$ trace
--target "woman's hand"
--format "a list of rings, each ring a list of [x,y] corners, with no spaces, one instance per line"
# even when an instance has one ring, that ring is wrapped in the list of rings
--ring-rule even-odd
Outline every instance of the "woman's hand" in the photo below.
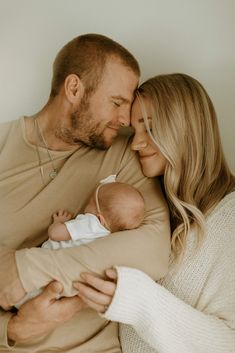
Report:
[[[117,273],[115,269],[106,269],[105,273],[108,279],[102,279],[94,274],[83,272],[80,276],[83,282],[74,282],[73,285],[78,291],[78,295],[83,301],[85,303],[91,308],[95,310],[100,313],[104,313],[106,311],[112,300],[116,289],[116,285]]]

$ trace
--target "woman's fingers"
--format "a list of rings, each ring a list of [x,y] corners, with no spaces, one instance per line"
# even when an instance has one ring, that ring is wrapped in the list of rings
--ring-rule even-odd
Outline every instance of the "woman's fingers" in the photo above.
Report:
[[[116,284],[112,281],[105,280],[94,275],[95,274],[87,273],[83,273],[79,276],[81,276],[82,280],[88,284],[95,289],[96,289],[101,292],[110,296],[113,296],[115,292],[116,288]]]
[[[105,305],[97,304],[98,303],[91,301],[93,300],[90,300],[85,296],[79,294],[79,296],[84,303],[94,310],[100,313],[104,313],[107,310],[108,306],[109,305]]]
[[[103,314],[107,309],[112,300],[114,294],[116,289],[116,283],[112,281],[117,278],[116,270],[110,269],[106,271],[107,276],[113,280],[105,280],[100,278],[93,274],[84,272],[80,276],[83,282],[78,281],[73,283],[74,287],[78,290],[78,294],[81,299],[90,307],[95,310]]]
[[[76,283],[76,288],[78,291],[79,292],[78,295],[83,298],[85,297],[87,300],[92,301],[92,302],[102,306],[107,306],[111,303],[112,297],[106,294],[104,294],[94,289],[83,283],[79,282]]]
[[[117,279],[117,273],[116,269],[111,268],[106,270],[105,271],[105,272],[108,278],[109,277],[111,279],[116,281]]]

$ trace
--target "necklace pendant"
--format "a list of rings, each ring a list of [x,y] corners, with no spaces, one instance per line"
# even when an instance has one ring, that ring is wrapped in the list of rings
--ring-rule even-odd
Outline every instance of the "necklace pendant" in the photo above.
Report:
[[[53,179],[57,176],[58,172],[55,168],[54,170],[49,173],[50,178]]]

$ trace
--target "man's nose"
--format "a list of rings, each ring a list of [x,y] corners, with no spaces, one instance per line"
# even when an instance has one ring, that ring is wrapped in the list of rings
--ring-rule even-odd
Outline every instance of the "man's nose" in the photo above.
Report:
[[[123,110],[119,112],[118,121],[121,127],[126,127],[130,125],[130,109],[126,109],[124,110],[123,108]]]

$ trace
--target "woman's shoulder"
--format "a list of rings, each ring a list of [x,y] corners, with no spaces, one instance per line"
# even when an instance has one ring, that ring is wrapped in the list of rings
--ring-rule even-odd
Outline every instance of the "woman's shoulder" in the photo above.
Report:
[[[225,196],[216,206],[209,216],[208,215],[208,219],[212,218],[219,214],[224,214],[228,212],[229,214],[235,212],[235,191],[233,191]]]
[[[219,231],[227,234],[228,232],[235,235],[235,191],[233,191],[225,196],[217,205],[211,213],[207,218],[207,226],[209,226],[209,229],[215,231]]]

